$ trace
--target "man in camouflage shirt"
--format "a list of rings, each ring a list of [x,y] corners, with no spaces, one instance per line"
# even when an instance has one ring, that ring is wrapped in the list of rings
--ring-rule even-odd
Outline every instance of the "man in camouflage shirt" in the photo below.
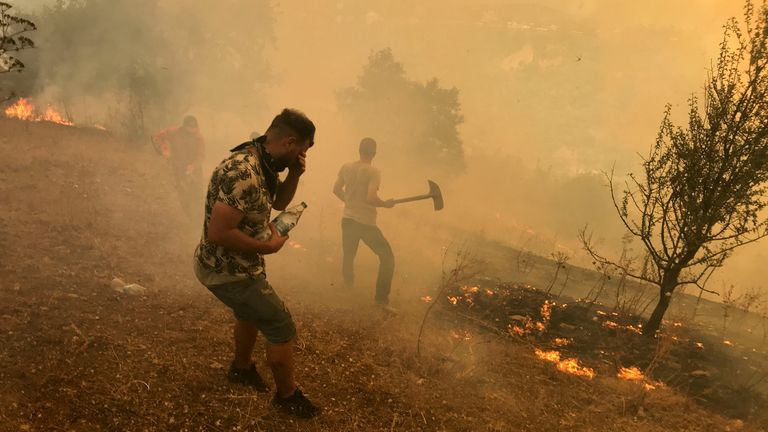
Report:
[[[233,310],[235,319],[234,334],[235,349],[234,358],[227,375],[230,381],[251,385],[258,391],[268,391],[268,387],[259,374],[251,357],[259,331],[267,338],[266,355],[277,389],[272,403],[279,408],[300,417],[314,417],[320,410],[304,396],[294,380],[293,344],[296,334],[296,328],[290,313],[266,279],[264,255],[278,252],[287,240],[287,236],[280,236],[273,225],[269,223],[271,209],[284,210],[294,197],[300,177],[305,171],[306,152],[313,145],[315,126],[305,115],[295,110],[285,109],[275,117],[266,134],[238,146],[213,172],[207,192],[203,235],[195,253],[195,272],[198,278],[216,297]],[[288,168],[288,174],[281,182],[278,173]]]

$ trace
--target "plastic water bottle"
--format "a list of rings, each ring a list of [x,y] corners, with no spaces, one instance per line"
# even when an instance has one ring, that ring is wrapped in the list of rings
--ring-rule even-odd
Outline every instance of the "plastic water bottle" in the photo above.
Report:
[[[275,226],[278,233],[282,236],[286,236],[290,230],[294,228],[298,222],[303,212],[308,207],[304,201],[299,204],[288,208],[276,216],[272,221]]]

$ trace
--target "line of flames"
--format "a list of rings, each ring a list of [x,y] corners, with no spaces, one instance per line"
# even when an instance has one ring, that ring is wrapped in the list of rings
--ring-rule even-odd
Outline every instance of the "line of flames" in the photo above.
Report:
[[[561,359],[561,354],[556,351],[546,351],[535,349],[536,356],[541,359],[555,364],[557,369],[562,372],[573,375],[580,376],[590,379],[594,378],[596,376],[596,372],[592,369],[584,366],[581,366],[578,360],[571,358]]]
[[[49,105],[43,114],[38,114],[35,105],[25,98],[19,98],[16,103],[15,103],[4,110],[5,116],[9,118],[16,118],[21,120],[41,122],[42,121],[55,123],[63,125],[72,126],[75,124],[67,120],[55,109]]]

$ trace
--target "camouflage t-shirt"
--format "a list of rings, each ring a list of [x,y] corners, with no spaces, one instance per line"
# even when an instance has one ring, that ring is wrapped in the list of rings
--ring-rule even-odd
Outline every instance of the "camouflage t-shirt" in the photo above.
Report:
[[[210,181],[206,198],[203,233],[195,254],[198,263],[204,270],[237,278],[256,277],[264,272],[264,258],[261,254],[235,251],[218,246],[208,240],[208,226],[214,204],[220,201],[243,212],[244,216],[237,228],[252,237],[263,239],[269,231],[268,226],[272,205],[275,197],[269,189],[266,176],[270,176],[272,181],[277,181],[277,176],[261,163],[260,147],[255,147],[253,152],[246,149],[233,153],[215,168]]]

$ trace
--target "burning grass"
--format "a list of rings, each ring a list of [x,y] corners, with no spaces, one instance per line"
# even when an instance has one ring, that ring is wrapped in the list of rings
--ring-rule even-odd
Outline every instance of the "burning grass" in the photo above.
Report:
[[[64,118],[56,109],[49,105],[45,109],[41,114],[37,107],[29,100],[25,98],[19,98],[16,102],[4,110],[5,116],[9,118],[13,118],[26,121],[43,122],[50,122],[73,127],[74,123]]]
[[[704,343],[706,339],[679,321],[668,322],[663,338],[656,340],[642,336],[642,321],[639,317],[627,316],[609,310],[600,305],[577,301],[560,303],[542,291],[523,283],[501,283],[486,287],[480,279],[447,291],[441,303],[442,310],[496,332],[533,345],[536,358],[554,364],[559,372],[591,379],[602,376],[640,384],[645,392],[668,386],[690,396],[703,405],[741,419],[753,418],[768,407],[764,396],[755,388],[738,384],[738,380],[759,373],[761,365],[755,352],[749,354],[756,359],[751,363],[744,363],[748,358],[744,353],[735,358],[736,346],[721,339]],[[661,352],[656,348],[662,344],[669,345]],[[761,355],[768,360],[768,352]]]

